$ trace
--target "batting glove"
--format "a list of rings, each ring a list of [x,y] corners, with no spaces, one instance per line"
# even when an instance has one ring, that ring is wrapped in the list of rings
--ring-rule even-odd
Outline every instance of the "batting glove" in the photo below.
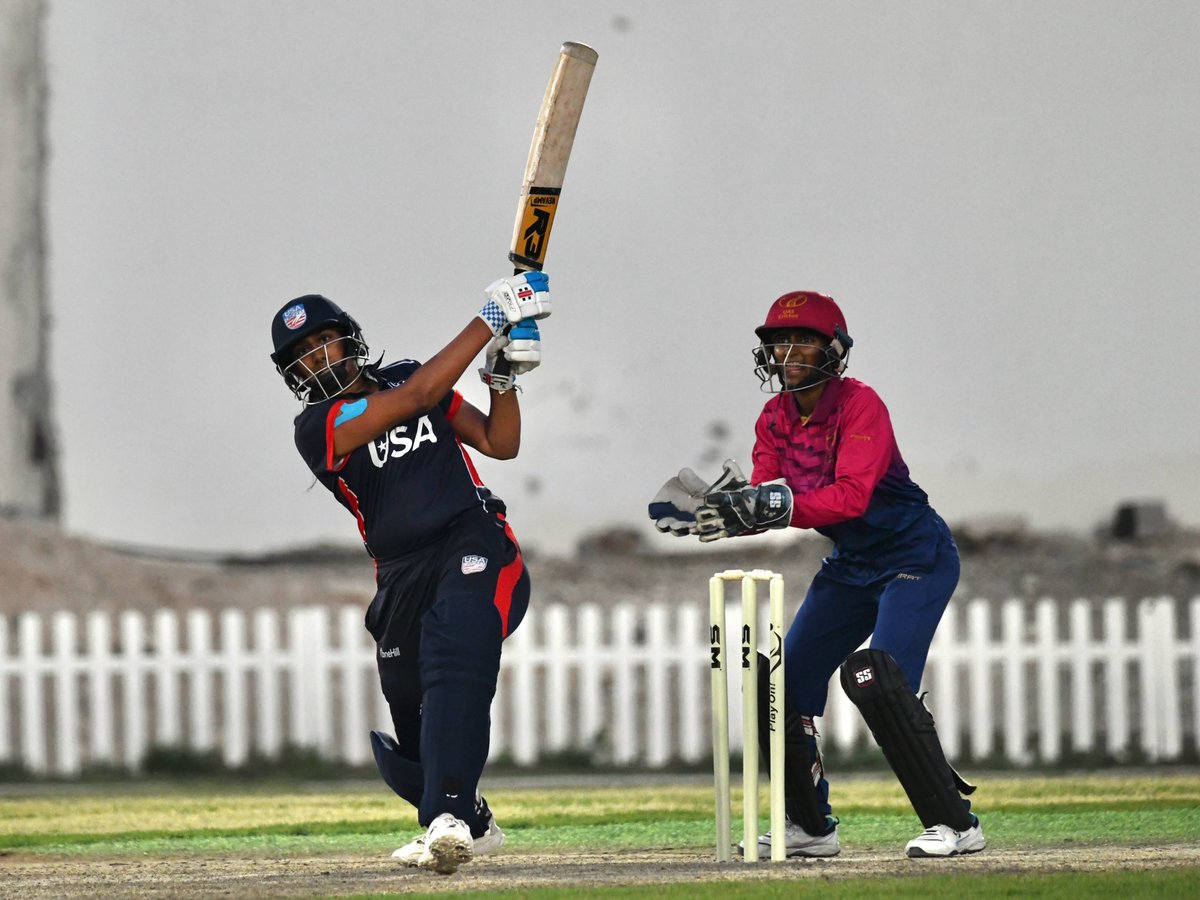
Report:
[[[496,335],[504,333],[513,325],[523,320],[545,318],[551,314],[551,304],[549,295],[548,276],[542,272],[526,272],[519,275],[494,281],[485,290],[486,301],[478,314]]]
[[[535,321],[515,325],[509,333],[496,336],[488,345],[485,355],[485,367],[478,370],[481,380],[491,389],[499,393],[504,393],[516,387],[516,376],[525,374],[540,365],[540,334]],[[499,366],[501,360],[505,360],[507,365]]]

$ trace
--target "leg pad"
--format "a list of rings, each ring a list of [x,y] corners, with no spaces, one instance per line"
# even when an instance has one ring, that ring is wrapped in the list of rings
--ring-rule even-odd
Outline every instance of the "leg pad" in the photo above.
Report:
[[[419,808],[424,790],[424,773],[420,764],[401,755],[395,739],[390,735],[380,731],[371,731],[370,737],[373,754],[384,782],[397,794],[415,807]]]
[[[819,751],[815,745],[815,734],[811,717],[801,716],[788,710],[785,719],[785,799],[788,820],[813,836],[823,836],[828,830],[826,815],[821,810],[821,800],[816,786],[823,776],[823,766]],[[758,653],[759,701],[758,738],[765,768],[770,769],[769,693],[770,661],[764,654]]]
[[[867,648],[851,654],[841,667],[841,684],[847,695],[860,711],[926,829],[941,824],[962,832],[972,827],[972,818],[959,792],[969,793],[974,789],[962,780],[948,763],[937,735],[933,717],[912,690],[898,664],[888,653]]]

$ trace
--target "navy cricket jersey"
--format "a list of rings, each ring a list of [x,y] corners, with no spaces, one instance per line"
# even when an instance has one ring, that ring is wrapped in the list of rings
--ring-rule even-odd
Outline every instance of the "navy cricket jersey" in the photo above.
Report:
[[[375,559],[388,559],[430,544],[441,538],[456,518],[474,508],[492,515],[504,512],[504,503],[484,486],[450,424],[463,402],[458,391],[451,391],[431,410],[405,421],[341,459],[333,456],[333,430],[340,416],[352,415],[357,404],[368,402],[369,395],[347,395],[307,407],[295,418],[295,439],[298,450],[316,477],[356,519],[367,550]],[[382,390],[400,385],[421,365],[415,360],[403,360],[378,369],[377,378]]]

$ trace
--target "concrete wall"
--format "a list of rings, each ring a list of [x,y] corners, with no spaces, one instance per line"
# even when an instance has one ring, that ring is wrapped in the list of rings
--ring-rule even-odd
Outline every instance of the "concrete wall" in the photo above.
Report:
[[[49,318],[45,258],[46,254],[43,204],[47,156],[45,118],[47,91],[43,48],[44,0],[3,0],[0,4],[0,514],[57,518],[60,508],[56,447],[54,439],[48,355]]]

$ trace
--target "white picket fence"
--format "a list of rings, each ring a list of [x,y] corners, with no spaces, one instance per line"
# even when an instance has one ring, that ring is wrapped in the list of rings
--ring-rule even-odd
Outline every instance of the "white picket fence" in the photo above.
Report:
[[[252,750],[270,756],[286,745],[305,746],[355,765],[370,762],[368,730],[391,727],[375,674],[374,650],[358,607],[312,607],[287,611],[156,613],[23,614],[0,622],[0,763],[20,763],[35,772],[69,775],[90,764],[113,763],[136,769],[149,747],[178,746],[218,751],[230,766],[244,762]],[[1055,761],[1070,753],[1140,754],[1147,761],[1176,760],[1200,731],[1200,597],[1181,605],[1164,596],[1136,601],[957,601],[949,608],[935,639],[922,686],[951,760],[1002,758],[1018,765]],[[576,753],[598,762],[656,767],[710,756],[708,611],[697,604],[660,602],[637,606],[534,607],[505,646],[500,684],[493,710],[491,753],[528,766],[549,754]],[[868,739],[863,723],[834,678],[821,728],[826,745],[849,751]],[[737,673],[731,673],[731,723],[741,722]],[[730,603],[730,633],[740,626],[737,604]],[[734,728],[734,749],[741,747],[740,728]]]

